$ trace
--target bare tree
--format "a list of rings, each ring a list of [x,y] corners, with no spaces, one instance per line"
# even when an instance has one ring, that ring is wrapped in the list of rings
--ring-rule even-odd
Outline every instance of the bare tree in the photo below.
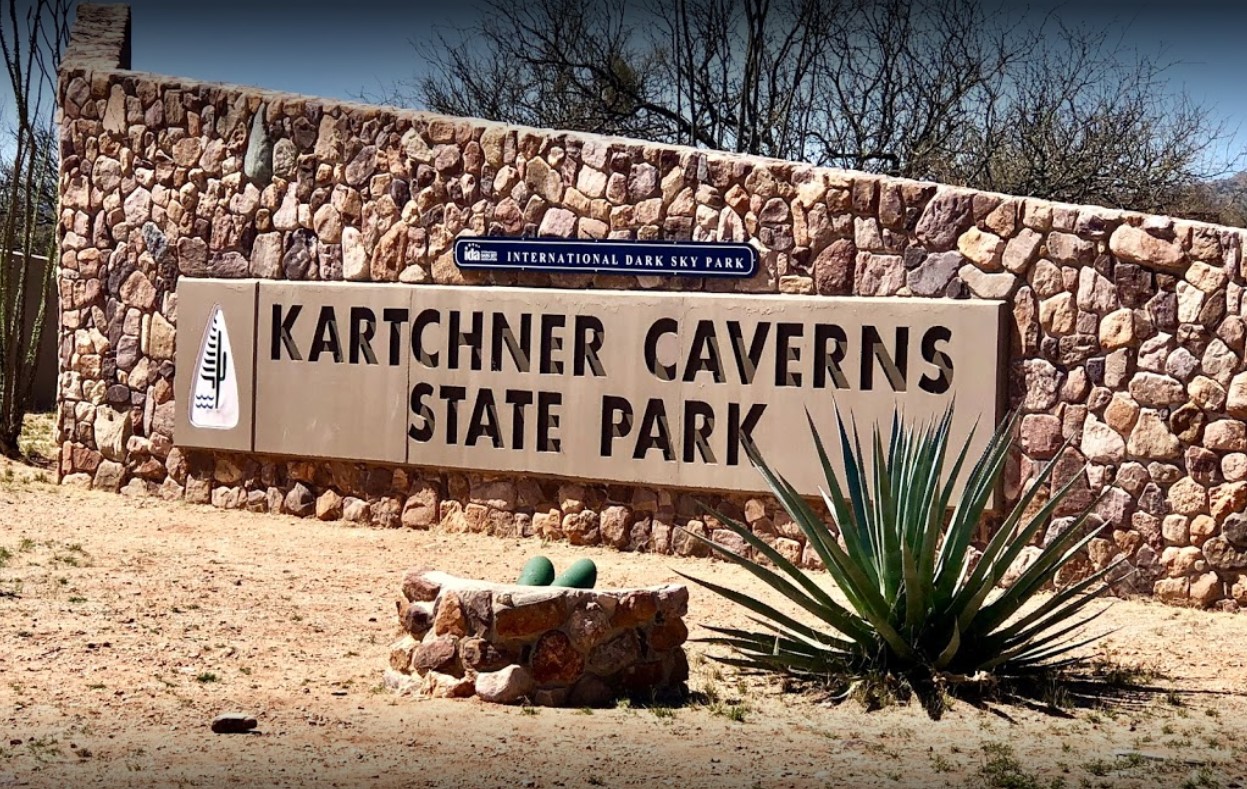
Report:
[[[1035,23],[975,0],[641,0],[642,5],[621,0],[483,0],[482,13],[469,29],[416,44],[430,76],[396,86],[386,99],[441,111],[543,127],[568,128],[784,158],[1065,200],[1161,212],[1182,205],[1175,196],[1202,179],[1218,174],[1208,155],[1227,136],[1208,111],[1170,88],[1165,62],[1135,55],[1103,31],[1073,30],[1051,16]]]
[[[626,0],[542,0],[520,3],[486,0],[478,24],[456,41],[443,33],[418,49],[430,65],[431,76],[416,85],[397,85],[386,99],[402,103],[416,102],[446,113],[480,116],[543,127],[569,128],[775,156],[791,155],[801,148],[801,131],[794,122],[809,105],[808,90],[802,91],[817,54],[813,42],[829,34],[835,6],[821,0],[779,0],[783,11],[771,10],[771,0],[697,0],[655,1],[636,14]]]
[[[47,318],[46,309],[55,270],[55,233],[58,154],[54,124],[57,65],[67,40],[71,0],[36,0],[32,3],[7,0],[0,15],[0,46],[14,99],[14,115],[7,143],[11,151],[8,164],[0,172],[0,322],[0,454],[13,458],[19,455],[18,439],[31,396],[38,348]],[[36,306],[33,316],[26,311],[32,300]]]
[[[946,171],[959,181],[1004,192],[1032,194],[1070,202],[1092,202],[1158,213],[1182,210],[1184,190],[1209,177],[1222,174],[1207,159],[1226,134],[1207,108],[1172,90],[1166,78],[1166,65],[1154,58],[1134,55],[1113,41],[1105,31],[1072,30],[1053,22],[1059,33],[1038,43],[1027,59],[1021,61],[992,103],[992,119],[967,141],[962,161],[952,163]]]

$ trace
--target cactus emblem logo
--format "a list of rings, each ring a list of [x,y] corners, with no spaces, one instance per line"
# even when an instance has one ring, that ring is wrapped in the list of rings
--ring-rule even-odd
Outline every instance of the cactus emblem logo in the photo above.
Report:
[[[189,421],[194,427],[214,429],[230,429],[235,427],[239,420],[239,406],[238,387],[233,356],[224,316],[220,306],[216,305],[213,309],[205,330],[196,365],[196,373],[192,387],[191,406]]]

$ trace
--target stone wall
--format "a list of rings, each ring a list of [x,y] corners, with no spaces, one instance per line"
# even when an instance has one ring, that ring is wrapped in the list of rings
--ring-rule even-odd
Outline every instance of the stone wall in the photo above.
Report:
[[[398,691],[438,697],[478,697],[486,701],[511,704],[526,700],[542,706],[600,706],[625,695],[648,700],[667,694],[677,697],[687,691],[688,663],[682,646],[689,635],[682,618],[687,614],[688,590],[680,585],[641,589],[601,590],[492,584],[416,568],[406,574],[397,614],[405,635],[391,646],[386,684]]]
[[[544,478],[515,477],[184,451],[173,443],[173,333],[178,275],[393,282],[398,287],[459,283],[574,288],[672,289],[1007,300],[1012,306],[1009,403],[1024,412],[1018,453],[1008,470],[1006,500],[1045,462],[1060,453],[1054,484],[1078,477],[1063,517],[1105,492],[1097,514],[1110,523],[1074,574],[1125,556],[1136,573],[1119,587],[1226,609],[1247,601],[1247,375],[1242,231],[1089,206],[1073,206],[743,156],[344,103],[121,70],[127,16],[84,5],[85,18],[62,74],[60,429],[62,482],[217,505],[374,524],[553,538],[630,550],[690,554],[702,549],[676,527],[734,542],[687,492]],[[757,278],[739,281],[460,272],[451,261],[451,243],[460,234],[747,240],[764,262]],[[798,531],[768,499],[716,495],[711,503],[743,520],[786,555],[815,564]]]

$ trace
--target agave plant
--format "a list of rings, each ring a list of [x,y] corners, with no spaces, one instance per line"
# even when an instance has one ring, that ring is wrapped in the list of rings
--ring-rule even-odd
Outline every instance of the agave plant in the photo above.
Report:
[[[1117,567],[1113,564],[1042,600],[1035,594],[1100,531],[1083,529],[1094,502],[1063,532],[1048,542],[1005,590],[998,585],[1024,549],[1046,526],[1075,481],[1070,479],[1032,512],[1032,505],[1052,475],[1056,460],[1049,462],[1016,503],[974,561],[972,541],[1002,473],[1019,415],[1013,414],[999,426],[957,493],[956,482],[966,461],[972,439],[968,437],[948,468],[952,408],[940,418],[913,427],[894,415],[886,447],[878,427],[874,427],[870,464],[854,427],[851,435],[837,411],[843,478],[835,471],[812,419],[810,426],[826,482],[823,498],[843,542],[797,491],[765,462],[754,446],[746,447],[751,460],[821,560],[847,602],[837,602],[825,588],[744,525],[714,511],[716,517],[770,563],[766,565],[693,534],[726,559],[744,568],[811,616],[798,619],[761,600],[715,583],[689,579],[749,609],[762,630],[710,628],[717,636],[707,640],[728,647],[733,654],[718,659],[737,666],[825,680],[885,676],[904,678],[913,689],[947,686],[959,679],[1047,674],[1080,661],[1074,651],[1096,639],[1081,637],[1081,628],[1104,611],[1088,614],[1083,610],[1106,589],[1102,580]]]

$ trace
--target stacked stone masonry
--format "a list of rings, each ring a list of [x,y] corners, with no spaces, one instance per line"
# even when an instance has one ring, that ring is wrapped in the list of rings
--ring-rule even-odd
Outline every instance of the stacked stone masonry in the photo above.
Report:
[[[682,618],[687,613],[688,591],[683,585],[623,590],[594,590],[490,584],[417,568],[408,572],[403,581],[403,599],[398,602],[398,618],[405,635],[391,646],[386,685],[398,691],[437,697],[477,697],[490,702],[509,704],[524,702],[545,706],[600,706],[625,696],[650,700],[667,695],[677,698],[687,691],[688,663],[682,646],[689,634]]]
[[[186,451],[173,443],[173,350],[178,276],[391,282],[398,288],[460,284],[582,288],[657,289],[1006,300],[1010,305],[1009,404],[1025,413],[1004,491],[1008,503],[1043,464],[1056,457],[1055,486],[1078,477],[1046,539],[1070,523],[1069,515],[1101,495],[1095,516],[1109,525],[1062,582],[1123,557],[1128,563],[1117,590],[1230,609],[1247,604],[1247,330],[1242,253],[1245,231],[1097,207],[1066,205],[766,159],[345,103],[138,73],[72,52],[61,76],[60,469],[63,483],[235,508],[395,527],[531,536],[665,554],[705,553],[683,530],[741,545],[686,492],[575,481]],[[455,237],[482,234],[634,239],[713,239],[753,244],[763,261],[758,277],[741,281],[458,271],[451,257]],[[727,494],[710,500],[793,559],[816,565],[799,531],[769,499]]]

